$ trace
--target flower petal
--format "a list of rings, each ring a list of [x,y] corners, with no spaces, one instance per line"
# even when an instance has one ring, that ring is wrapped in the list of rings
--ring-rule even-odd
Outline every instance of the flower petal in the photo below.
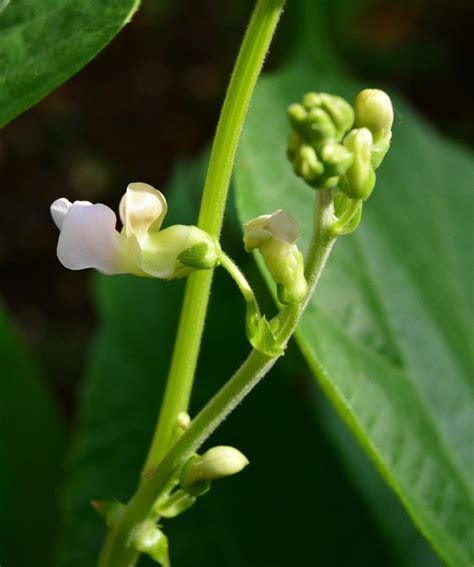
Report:
[[[72,205],[72,204],[68,199],[64,198],[56,199],[52,204],[50,208],[51,215],[55,224],[60,231],[61,231],[64,219]]]
[[[299,230],[298,225],[294,218],[287,212],[283,210],[279,210],[272,214],[267,223],[266,229],[276,238],[284,242],[291,244],[295,243],[299,235]]]
[[[166,200],[162,193],[146,183],[137,182],[129,184],[127,190],[120,203],[120,215],[124,228],[125,233],[127,237],[134,236],[142,246],[146,241],[150,233],[158,232],[161,226],[163,220],[167,212],[167,205]]]
[[[103,273],[110,274],[122,273],[130,271],[127,260],[126,240],[116,231],[116,216],[110,208],[102,204],[93,204],[86,202],[75,202],[69,209],[66,215],[62,218],[61,231],[58,243],[57,254],[60,261],[67,269],[76,270],[88,268],[95,268]],[[60,219],[61,215],[56,213],[62,204],[55,209],[55,213]]]

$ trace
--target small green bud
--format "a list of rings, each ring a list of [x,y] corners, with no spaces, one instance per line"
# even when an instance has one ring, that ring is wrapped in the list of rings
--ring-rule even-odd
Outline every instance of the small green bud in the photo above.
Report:
[[[169,567],[170,565],[168,548],[169,548],[167,537],[152,520],[146,520],[137,526],[133,533],[133,546],[139,551],[148,555],[158,563],[164,567]]]
[[[374,169],[378,168],[389,148],[392,132],[391,132],[394,116],[392,104],[390,98],[384,91],[377,89],[365,89],[358,94],[355,102],[356,122],[356,126],[368,128],[371,132],[373,137],[372,158],[372,162]]]
[[[340,181],[339,187],[346,195],[352,199],[361,199],[366,200],[370,195],[375,185],[375,174],[371,160],[372,136],[370,132],[367,128],[353,129],[344,139],[344,145],[353,155],[353,162]]]
[[[293,128],[297,131],[301,128],[304,124],[307,118],[308,113],[302,105],[298,103],[294,103],[289,106],[287,111],[290,122]]]
[[[341,97],[324,93],[320,93],[321,106],[330,117],[336,129],[336,140],[341,140],[344,135],[352,126],[354,122],[354,111],[351,105],[346,100]]]
[[[313,184],[324,171],[324,166],[318,159],[316,152],[311,146],[302,144],[299,149],[293,163],[294,170],[296,174],[304,179],[308,184]]]
[[[247,223],[244,228],[244,242],[246,251],[249,252],[258,248],[275,282],[280,285],[279,298],[283,303],[299,303],[304,299],[307,289],[307,283],[304,276],[304,259],[296,244],[299,232],[296,221],[287,212],[280,210],[271,215],[263,215]]]
[[[324,145],[321,151],[321,158],[324,164],[324,171],[326,176],[339,176],[345,173],[351,165],[353,161],[353,154],[343,145],[333,141],[331,141]]]
[[[198,495],[202,493],[202,488],[210,482],[222,478],[236,474],[242,470],[249,462],[247,458],[239,451],[233,447],[225,446],[218,446],[210,449],[201,456],[192,457],[183,467],[180,477],[180,483],[183,489],[192,494]]]
[[[392,104],[390,98],[384,91],[377,89],[363,89],[357,96],[355,102],[355,114],[356,126],[360,128],[364,127],[369,129],[372,134],[374,144],[378,144],[380,140],[390,134],[394,117]]]
[[[327,112],[321,108],[314,108],[309,111],[306,126],[304,133],[304,137],[307,142],[316,145],[330,139],[333,139],[336,135],[336,127]]]

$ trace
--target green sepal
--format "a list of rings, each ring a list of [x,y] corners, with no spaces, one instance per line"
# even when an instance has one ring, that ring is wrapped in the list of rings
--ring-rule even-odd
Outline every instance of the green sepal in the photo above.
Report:
[[[284,349],[282,345],[278,344],[275,336],[266,317],[261,315],[257,306],[252,302],[247,303],[246,324],[246,331],[248,340],[254,348],[260,352],[269,356],[279,356],[284,353]]]
[[[334,231],[335,236],[340,236],[349,234],[356,230],[360,222],[362,216],[363,202],[362,200],[358,200],[358,204],[356,212],[351,217],[349,221],[342,226],[337,226]],[[334,198],[334,210],[337,218],[341,218],[353,205],[354,200],[350,198],[342,192],[338,192]]]
[[[111,527],[116,524],[120,516],[125,508],[124,504],[118,501],[99,500],[95,500],[91,502],[92,507],[103,517],[107,526]]]
[[[190,247],[183,251],[177,258],[182,265],[195,269],[211,269],[216,266],[217,260],[215,249],[211,247],[205,242],[201,242]]]
[[[196,496],[182,489],[178,489],[169,496],[163,499],[159,499],[153,508],[153,511],[158,515],[167,518],[173,518],[179,515],[194,505],[197,499]]]
[[[146,520],[137,526],[133,533],[133,545],[137,551],[146,554],[163,567],[170,567],[168,539],[155,522],[151,520]]]

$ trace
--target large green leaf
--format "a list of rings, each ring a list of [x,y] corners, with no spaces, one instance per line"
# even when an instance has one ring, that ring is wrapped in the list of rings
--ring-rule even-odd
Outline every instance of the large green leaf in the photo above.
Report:
[[[389,484],[399,496],[419,528],[446,561],[455,566],[470,565],[474,559],[473,490],[473,399],[472,360],[469,345],[469,311],[473,308],[468,286],[472,269],[472,184],[474,176],[472,158],[466,151],[442,139],[401,101],[395,98],[396,120],[392,148],[380,170],[376,192],[365,207],[362,225],[355,234],[340,239],[300,327],[297,340],[319,382]],[[309,242],[314,193],[294,176],[284,156],[288,130],[284,109],[308,90],[334,92],[352,100],[361,86],[299,61],[262,81],[258,88],[244,133],[237,171],[237,202],[241,221],[282,208],[289,210],[301,224],[303,248]]]
[[[287,355],[289,367],[273,373],[224,425],[210,443],[235,445],[248,455],[251,465],[240,477],[219,482],[197,505],[183,516],[165,523],[164,528],[170,539],[173,564],[183,567],[201,565],[212,567],[273,567],[308,564],[308,557],[317,556],[321,564],[354,565],[397,565],[362,500],[352,489],[330,446],[314,421],[300,360]],[[182,294],[180,282],[166,282],[122,276],[97,278],[96,297],[102,323],[94,347],[84,392],[78,433],[63,494],[64,528],[56,565],[71,567],[93,567],[105,530],[102,521],[90,507],[93,498],[128,498],[134,490],[156,417],[170,358]],[[233,283],[222,271],[217,270],[193,403],[193,408],[199,408],[235,369],[249,350],[244,331],[244,305]],[[197,207],[188,204],[198,197],[202,181],[201,168],[188,166],[181,168],[171,184],[170,211],[174,221],[189,222],[195,218]],[[228,224],[226,243],[232,242],[242,251],[239,235],[231,232]],[[291,380],[285,378],[291,367]]]
[[[104,3],[93,0],[63,0],[59,3],[55,0],[14,0],[0,18],[0,128],[22,112],[36,103],[75,73],[96,56],[111,40],[130,19],[139,5],[139,0],[108,0]],[[0,10],[7,5],[0,1]]]
[[[62,453],[64,442],[64,429],[57,412],[45,387],[39,371],[21,345],[0,303],[0,521],[0,560],[2,567],[28,567],[33,565],[44,566],[48,564],[57,521],[56,489],[62,466]]]

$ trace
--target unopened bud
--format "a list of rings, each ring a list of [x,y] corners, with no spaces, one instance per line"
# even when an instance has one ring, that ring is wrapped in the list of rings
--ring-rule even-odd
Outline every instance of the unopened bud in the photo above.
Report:
[[[365,200],[370,196],[375,184],[375,174],[371,160],[372,136],[370,132],[367,128],[353,129],[344,140],[344,146],[354,155],[352,164],[340,181],[340,189],[349,197],[353,199],[361,199]]]
[[[247,458],[238,450],[229,446],[218,446],[210,449],[201,456],[197,456],[190,459],[183,468],[180,478],[180,483],[183,489],[193,494],[195,493],[200,494],[202,488],[211,481],[233,475],[241,471],[249,462]]]
[[[370,130],[373,137],[372,160],[372,164],[375,170],[379,166],[388,150],[392,134],[391,131],[394,117],[392,104],[390,98],[384,91],[377,89],[365,89],[358,94],[355,101],[356,121],[356,126],[360,128],[364,127]]]
[[[341,97],[324,93],[320,93],[321,102],[321,106],[327,113],[330,117],[336,129],[336,140],[341,140],[344,135],[351,127],[354,121],[354,111],[351,105],[346,100]]]
[[[307,283],[304,276],[304,259],[296,244],[299,232],[296,221],[287,212],[280,210],[271,215],[263,215],[247,223],[244,228],[244,242],[246,251],[251,251],[258,248],[277,286],[279,298],[282,303],[299,303],[304,299],[307,289]]]
[[[375,145],[390,132],[392,127],[394,117],[392,104],[390,98],[384,91],[377,89],[363,89],[357,96],[355,102],[355,114],[356,126],[360,128],[364,127],[369,129],[372,134]]]

